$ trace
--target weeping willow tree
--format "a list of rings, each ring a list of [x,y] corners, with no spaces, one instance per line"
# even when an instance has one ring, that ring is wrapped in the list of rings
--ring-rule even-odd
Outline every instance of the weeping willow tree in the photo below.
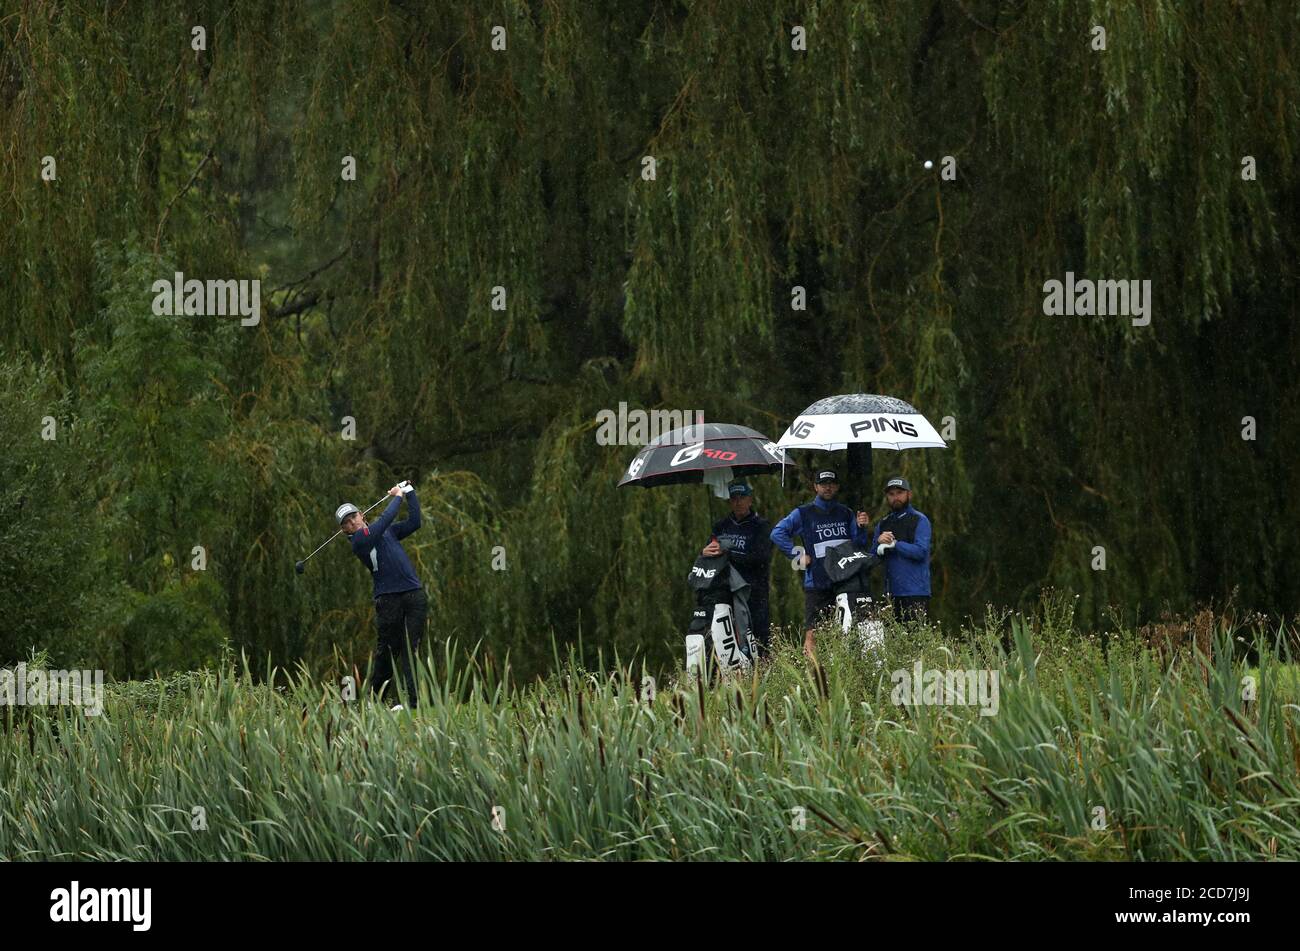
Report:
[[[329,514],[344,497],[366,505],[397,477],[416,477],[429,524],[406,545],[431,591],[431,632],[510,652],[525,670],[546,665],[552,633],[595,650],[670,658],[690,601],[681,578],[722,509],[700,489],[616,490],[635,447],[599,444],[596,414],[618,406],[690,410],[778,435],[804,405],[833,392],[898,395],[956,434],[948,451],[876,452],[877,467],[907,474],[935,527],[935,606],[948,622],[1056,586],[1079,594],[1083,617],[1100,624],[1111,608],[1136,617],[1217,598],[1280,614],[1297,610],[1296,400],[1297,9],[1291,4],[905,2],[893,3],[420,3],[289,1],[109,9],[11,2],[0,20],[0,334],[8,360],[6,522],[49,472],[66,470],[69,548],[94,553],[73,577],[81,608],[10,632],[5,652],[61,640],[60,623],[82,627],[74,642],[124,675],[208,659],[221,639],[281,662],[365,652],[371,621],[367,579],[343,550],[317,559],[300,580],[291,565],[333,529]],[[179,270],[188,276],[263,279],[260,324],[152,315],[149,282]],[[1044,282],[1079,278],[1151,281],[1151,321],[1044,315]],[[758,510],[774,519],[809,495],[805,479],[757,482]],[[797,576],[774,567],[774,621],[798,618]],[[11,533],[3,569],[15,580],[25,570]],[[61,440],[41,440],[39,415],[60,418]],[[203,574],[190,567],[195,544],[210,556]],[[858,501],[880,515],[874,488]]]

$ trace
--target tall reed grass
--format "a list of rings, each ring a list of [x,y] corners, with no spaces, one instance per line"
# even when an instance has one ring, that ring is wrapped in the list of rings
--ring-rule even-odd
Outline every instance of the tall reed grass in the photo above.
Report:
[[[884,654],[870,659],[829,631],[819,641],[821,668],[809,668],[792,639],[761,674],[707,687],[684,676],[659,685],[652,699],[638,667],[615,660],[589,671],[559,657],[549,678],[517,687],[480,664],[457,665],[448,650],[421,674],[419,710],[394,713],[378,702],[341,700],[338,683],[242,666],[164,680],[113,685],[102,717],[87,717],[73,707],[0,709],[0,858],[116,860],[555,860],[564,859],[1179,860],[1300,858],[1300,703],[1282,632],[1218,625],[1208,657],[1193,644],[1156,650],[1128,631],[1087,638],[1050,605],[1031,616],[1001,615],[947,637],[935,628],[890,626]],[[910,670],[919,658],[926,668],[996,670],[999,676],[999,711],[986,717],[974,706],[903,706],[893,702],[893,670]]]

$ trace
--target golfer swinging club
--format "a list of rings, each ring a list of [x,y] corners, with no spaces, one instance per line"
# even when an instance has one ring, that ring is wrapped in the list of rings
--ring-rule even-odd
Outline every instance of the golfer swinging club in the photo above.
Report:
[[[419,502],[413,486],[404,481],[390,489],[388,494],[393,497],[378,520],[368,525],[355,505],[344,502],[335,513],[342,530],[349,535],[353,551],[372,574],[378,638],[370,689],[381,698],[387,683],[393,679],[394,657],[401,672],[407,697],[412,708],[418,704],[412,665],[424,634],[427,611],[427,595],[399,541],[420,527],[421,517]],[[409,513],[406,520],[393,523],[404,495],[408,498]],[[402,710],[400,702],[392,710]]]

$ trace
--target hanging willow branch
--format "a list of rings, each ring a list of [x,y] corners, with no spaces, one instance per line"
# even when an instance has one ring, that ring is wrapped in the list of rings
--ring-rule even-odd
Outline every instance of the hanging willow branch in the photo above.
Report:
[[[168,203],[160,217],[156,233],[153,249],[155,255],[159,253],[162,234],[168,217],[175,202],[185,195],[197,180],[204,167],[214,159],[213,151],[209,147],[187,182],[172,198]]]

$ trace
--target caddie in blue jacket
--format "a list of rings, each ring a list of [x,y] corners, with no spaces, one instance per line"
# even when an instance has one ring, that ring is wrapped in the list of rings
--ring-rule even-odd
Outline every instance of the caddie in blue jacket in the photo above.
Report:
[[[892,477],[886,483],[886,500],[891,510],[876,527],[871,547],[878,547],[883,560],[887,595],[894,607],[895,615],[901,620],[923,618],[928,614],[931,589],[929,564],[932,534],[931,525],[928,517],[911,506],[912,493],[908,481],[900,477]]]
[[[393,677],[395,663],[402,676],[408,702],[415,708],[417,697],[412,665],[424,634],[428,608],[427,595],[399,541],[421,526],[420,506],[414,487],[404,482],[390,489],[391,499],[380,518],[368,525],[355,505],[346,502],[337,509],[336,517],[343,531],[349,535],[353,552],[372,574],[378,639],[370,689],[381,698],[386,685]],[[407,520],[394,522],[404,496],[407,500],[409,513]]]
[[[805,569],[804,592],[805,654],[812,659],[815,649],[814,628],[820,617],[834,607],[833,584],[825,572],[824,559],[827,549],[850,540],[864,546],[870,542],[869,518],[866,512],[853,513],[847,506],[834,500],[839,488],[838,476],[831,469],[818,472],[814,485],[816,498],[810,503],[797,507],[778,523],[771,533],[772,543],[789,558],[794,558],[793,536],[800,535],[805,550],[801,558],[801,566]]]
[[[731,563],[750,586],[748,600],[752,629],[760,657],[767,656],[769,648],[769,570],[772,553],[771,530],[768,522],[753,511],[753,493],[748,483],[738,482],[729,486],[728,491],[731,514],[713,525],[713,539],[702,551],[702,556],[711,557],[727,551]]]

